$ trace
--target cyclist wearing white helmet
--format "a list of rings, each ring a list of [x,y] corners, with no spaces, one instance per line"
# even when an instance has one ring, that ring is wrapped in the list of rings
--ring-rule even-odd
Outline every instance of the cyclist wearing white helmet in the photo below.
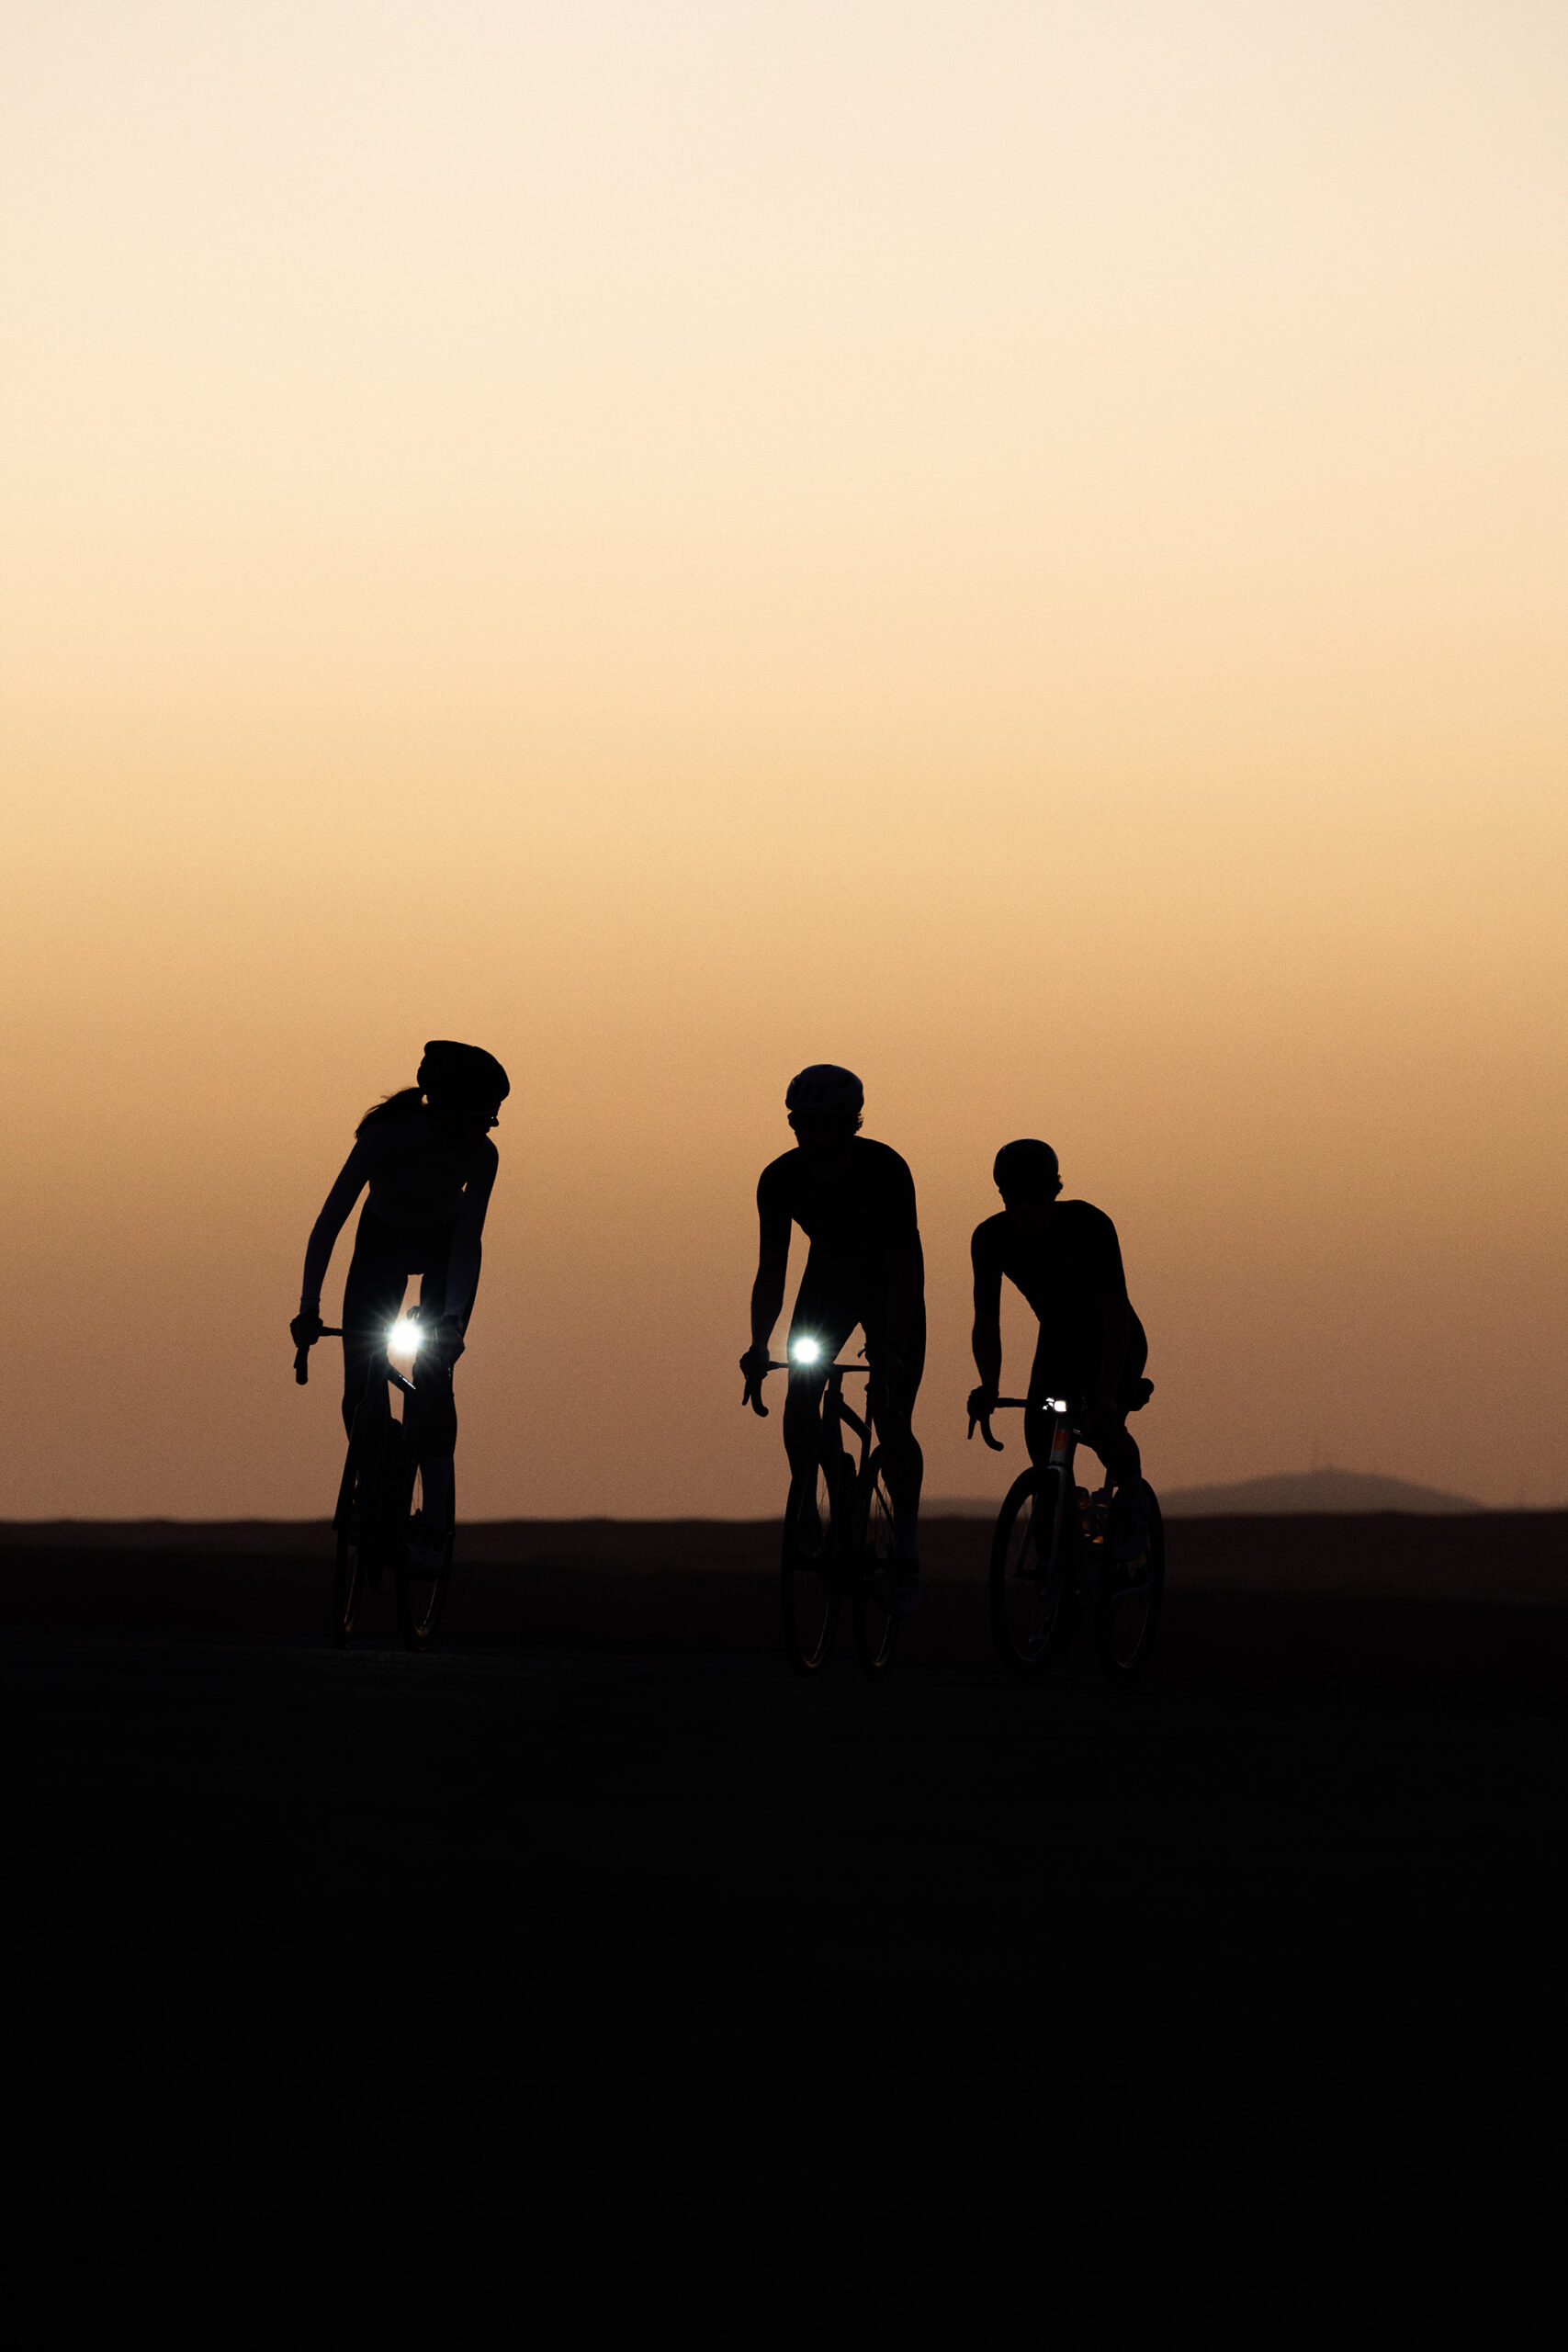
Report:
[[[421,1274],[420,1304],[429,1320],[416,1374],[418,1441],[427,1512],[441,1525],[457,1433],[451,1378],[478,1290],[485,1216],[499,1161],[488,1134],[510,1089],[506,1073],[495,1057],[476,1046],[439,1039],[427,1044],[412,1087],[397,1091],[367,1113],[309,1238],[299,1311],[289,1327],[296,1346],[311,1346],[321,1333],[321,1293],[335,1241],[362,1191],[369,1193],[359,1221],[344,1295],[344,1421],[349,1431],[369,1367],[401,1305],[409,1276]]]
[[[785,1106],[797,1145],[764,1169],[758,1185],[759,1261],[750,1305],[751,1347],[741,1360],[746,1400],[762,1414],[761,1384],[784,1294],[792,1225],[799,1225],[811,1244],[790,1325],[790,1371],[784,1434],[793,1475],[811,1479],[817,1457],[826,1369],[859,1324],[874,1380],[873,1401],[895,1521],[896,1605],[908,1611],[918,1599],[918,1518],[923,1463],[911,1416],[923,1371],[926,1335],[922,1258],[913,1180],[906,1160],[886,1145],[859,1136],[864,1091],[854,1072],[822,1063],[800,1070],[786,1091]],[[803,1337],[817,1340],[822,1352],[814,1366],[796,1363],[793,1350]]]
[[[1062,1188],[1056,1153],[1039,1139],[1024,1138],[1002,1147],[992,1171],[1005,1207],[976,1227],[972,1239],[975,1317],[972,1347],[980,1381],[967,1402],[972,1419],[995,1409],[1001,1372],[1000,1296],[1003,1275],[1011,1280],[1039,1317],[1039,1336],[1027,1394],[1023,1430],[1032,1462],[1042,1467],[1049,1453],[1048,1398],[1066,1396],[1079,1408],[1083,1434],[1136,1511],[1145,1507],[1139,1449],[1126,1424],[1127,1414],[1147,1402],[1153,1385],[1143,1376],[1148,1349],[1143,1325],[1130,1305],[1116,1227],[1107,1215],[1085,1201],[1058,1199]]]

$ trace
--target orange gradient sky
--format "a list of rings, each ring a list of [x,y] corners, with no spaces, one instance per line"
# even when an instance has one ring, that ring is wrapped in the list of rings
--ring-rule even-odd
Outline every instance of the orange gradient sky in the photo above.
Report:
[[[297,1392],[287,1338],[306,1233],[367,1102],[409,1079],[426,1035],[479,1039],[513,1071],[479,1306],[459,1383],[465,1513],[766,1512],[784,1492],[779,1429],[739,1409],[758,1169],[784,1144],[783,1085],[804,1060],[845,1060],[867,1080],[867,1129],[906,1152],[919,1187],[933,1336],[919,1420],[931,1494],[998,1490],[1007,1468],[964,1445],[968,1242],[999,1141],[1035,1132],[1119,1226],[1157,1390],[1138,1428],[1156,1486],[1237,1477],[1332,1458],[1515,1503],[1568,1495],[1564,1182],[1568,867],[1568,17],[1559,6],[684,5],[48,5],[0,13],[0,697],[10,1332],[1,1509],[7,1516],[322,1513],[342,1452],[330,1350]]]

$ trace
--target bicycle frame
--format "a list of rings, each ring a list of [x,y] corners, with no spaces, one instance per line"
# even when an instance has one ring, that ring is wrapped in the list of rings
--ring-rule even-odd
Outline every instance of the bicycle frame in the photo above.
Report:
[[[1083,1438],[1077,1409],[1068,1398],[1041,1399],[1042,1407],[1052,1415],[1048,1457],[1041,1468],[1042,1477],[1055,1474],[1055,1488],[1047,1558],[1055,1559],[1060,1545],[1069,1494],[1078,1513],[1085,1544],[1083,1558],[1092,1559],[1092,1546],[1106,1537],[1114,1481],[1110,1471],[1103,1466],[1103,1486],[1092,1491],[1078,1488],[1076,1482],[1076,1452]],[[969,1433],[972,1438],[977,1420],[985,1443],[993,1451],[1004,1450],[991,1431],[989,1413],[971,1419]],[[995,1409],[1028,1409],[1029,1399],[1012,1396],[998,1396]]]
[[[415,1396],[415,1386],[390,1363],[389,1351],[382,1368],[378,1369],[374,1352],[367,1366],[366,1389],[360,1401],[361,1407],[379,1383],[383,1396],[389,1383],[409,1398]],[[297,1350],[295,1359],[295,1376],[298,1385],[306,1385],[309,1377],[309,1350],[302,1347]],[[344,1337],[342,1328],[323,1326],[317,1338]]]
[[[394,1344],[401,1348],[407,1333],[394,1327],[368,1351],[364,1387],[354,1411],[332,1524],[336,1539],[333,1624],[334,1641],[340,1647],[351,1638],[360,1595],[367,1589],[381,1592],[385,1570],[390,1569],[400,1626],[406,1647],[424,1651],[434,1641],[447,1590],[453,1552],[455,1498],[449,1470],[439,1516],[433,1521],[419,1452],[418,1388],[390,1360]],[[300,1347],[296,1355],[296,1378],[302,1385],[308,1380],[308,1351]],[[406,1401],[402,1419],[394,1419],[389,1397],[395,1388]],[[318,1336],[344,1338],[342,1328],[322,1326]],[[410,1544],[415,1523],[421,1531],[417,1544]],[[413,1509],[416,1484],[421,1491],[418,1511]]]
[[[855,1520],[851,1534],[852,1544],[863,1539],[871,1498],[869,1469],[874,1441],[874,1397],[879,1391],[875,1373],[867,1363],[833,1363],[820,1370],[826,1385],[820,1412],[821,1454],[825,1467],[829,1431],[836,1442],[833,1448],[853,1464],[853,1455],[841,1442],[841,1431],[846,1426],[860,1442],[860,1457],[855,1468]],[[845,1375],[864,1377],[867,1382],[866,1408],[863,1418],[843,1398],[842,1385]],[[817,1377],[818,1367],[771,1361],[766,1370],[796,1374],[808,1369]]]

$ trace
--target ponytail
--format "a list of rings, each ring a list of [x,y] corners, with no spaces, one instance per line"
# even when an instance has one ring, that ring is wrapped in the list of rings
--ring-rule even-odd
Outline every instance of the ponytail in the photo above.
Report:
[[[367,1127],[410,1117],[424,1104],[423,1091],[416,1084],[393,1092],[367,1110],[355,1129],[356,1138],[362,1136]]]

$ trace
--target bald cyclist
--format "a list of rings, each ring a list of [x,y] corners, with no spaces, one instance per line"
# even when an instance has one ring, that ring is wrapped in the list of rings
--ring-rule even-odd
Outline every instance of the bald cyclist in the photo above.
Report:
[[[1083,1435],[1117,1485],[1117,1550],[1122,1556],[1140,1556],[1148,1540],[1149,1509],[1138,1447],[1127,1426],[1127,1415],[1146,1402],[1153,1386],[1144,1376],[1148,1341],[1129,1300],[1117,1231],[1110,1216],[1084,1200],[1064,1200],[1056,1153],[1043,1141],[1028,1137],[1006,1144],[997,1155],[992,1175],[1004,1202],[1002,1211],[979,1224],[971,1239],[974,1293],[973,1351],[980,1381],[967,1400],[971,1420],[995,1410],[1001,1373],[1000,1295],[1004,1276],[1013,1283],[1039,1318],[1039,1335],[1028,1388],[1023,1428],[1031,1459],[1040,1468],[1049,1456],[1049,1398],[1067,1396],[1078,1407]]]

